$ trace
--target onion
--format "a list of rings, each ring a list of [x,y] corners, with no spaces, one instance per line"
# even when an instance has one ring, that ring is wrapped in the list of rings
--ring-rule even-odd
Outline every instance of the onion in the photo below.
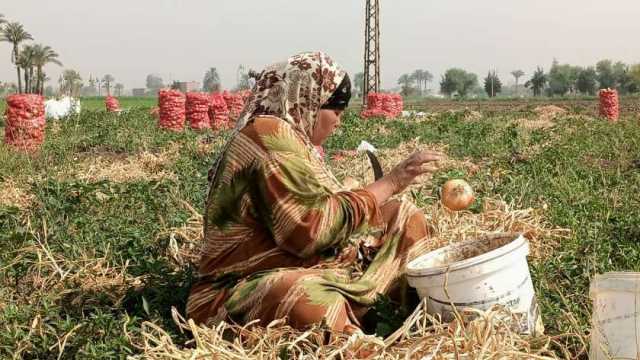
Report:
[[[466,181],[460,179],[448,180],[444,185],[443,184],[441,199],[444,206],[450,210],[457,211],[468,209],[475,200],[475,196],[471,187]]]

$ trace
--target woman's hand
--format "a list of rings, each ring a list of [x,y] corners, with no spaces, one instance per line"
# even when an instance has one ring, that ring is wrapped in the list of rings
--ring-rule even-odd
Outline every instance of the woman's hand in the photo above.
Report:
[[[437,166],[433,163],[444,159],[445,155],[439,152],[433,151],[419,151],[414,153],[395,167],[388,175],[394,187],[393,193],[396,194],[404,190],[409,185],[413,183],[416,178],[424,174],[434,172],[438,170]]]
[[[374,195],[378,204],[380,205],[387,201],[392,196],[404,190],[409,185],[419,176],[427,173],[436,171],[437,167],[432,163],[444,159],[445,155],[439,152],[433,151],[417,151],[399,164],[387,175],[365,188]]]

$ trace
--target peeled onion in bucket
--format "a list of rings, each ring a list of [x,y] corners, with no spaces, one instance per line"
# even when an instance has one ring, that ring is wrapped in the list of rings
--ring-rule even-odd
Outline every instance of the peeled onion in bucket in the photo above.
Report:
[[[465,210],[471,206],[475,200],[475,196],[472,187],[465,181],[460,179],[448,180],[444,185],[443,184],[441,199],[444,206],[449,209],[455,211]]]

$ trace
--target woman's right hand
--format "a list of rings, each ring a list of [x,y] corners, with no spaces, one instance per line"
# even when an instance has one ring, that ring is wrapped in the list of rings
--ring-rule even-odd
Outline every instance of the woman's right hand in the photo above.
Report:
[[[437,167],[432,163],[444,159],[445,155],[439,152],[433,151],[417,151],[399,164],[385,176],[364,188],[373,194],[378,204],[381,205],[385,202],[392,196],[401,192],[419,176],[427,173],[436,171]]]
[[[446,157],[443,153],[435,151],[417,151],[400,163],[387,175],[393,186],[393,193],[396,194],[401,192],[408,186],[413,183],[417,177],[427,173],[431,173],[437,171],[438,169],[434,162],[442,160]]]

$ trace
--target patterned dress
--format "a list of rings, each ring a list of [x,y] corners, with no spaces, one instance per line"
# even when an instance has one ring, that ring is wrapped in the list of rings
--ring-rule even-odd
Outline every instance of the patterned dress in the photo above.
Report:
[[[427,225],[423,214],[409,202],[391,201],[379,207],[372,194],[365,190],[349,191],[338,182],[310,143],[308,136],[320,106],[336,87],[325,84],[327,78],[307,76],[303,74],[324,74],[331,77],[331,82],[340,82],[343,72],[323,53],[298,54],[269,75],[266,69],[254,90],[254,95],[238,123],[238,127],[213,170],[205,216],[205,236],[197,281],[192,288],[187,307],[187,315],[200,323],[214,324],[223,320],[245,323],[257,319],[264,325],[275,319],[286,317],[293,327],[303,328],[322,321],[338,332],[349,326],[358,326],[362,315],[380,293],[387,293],[402,276],[406,262],[429,249]],[[354,242],[356,234],[373,233],[381,244],[364,270],[361,261],[353,258],[337,259],[335,255],[362,245]],[[303,83],[279,84],[294,77]],[[288,91],[293,85],[297,88],[295,97]],[[281,98],[274,96],[273,87],[282,85],[276,92]],[[265,75],[273,78],[264,82]]]

